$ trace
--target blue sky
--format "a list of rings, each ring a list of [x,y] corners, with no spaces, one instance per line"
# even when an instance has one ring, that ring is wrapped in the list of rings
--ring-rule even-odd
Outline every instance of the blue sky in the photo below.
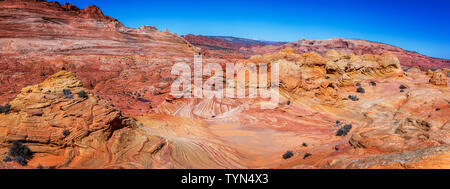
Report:
[[[331,1],[319,0],[280,0],[276,1],[262,0],[228,0],[224,1],[204,0],[181,1],[177,0],[119,0],[57,0],[61,3],[68,2],[82,8],[94,4],[100,7],[106,15],[116,18],[128,27],[138,28],[142,25],[152,25],[161,30],[167,29],[180,35],[193,34],[231,36],[272,41],[296,41],[303,38],[308,39],[325,39],[334,37],[362,39],[381,42],[398,46],[404,49],[418,52],[429,56],[450,59],[450,0],[442,0],[335,0]]]

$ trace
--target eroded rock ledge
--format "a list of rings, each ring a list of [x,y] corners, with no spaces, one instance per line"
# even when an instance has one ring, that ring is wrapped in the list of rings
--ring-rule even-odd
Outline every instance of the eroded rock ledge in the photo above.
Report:
[[[147,147],[157,149],[166,142],[158,137],[139,137],[136,120],[122,115],[121,111],[102,98],[95,96],[82,86],[82,82],[71,72],[60,71],[39,84],[23,88],[21,92],[10,104],[10,111],[0,115],[0,146],[3,153],[15,141],[19,141],[30,148],[34,155],[27,167],[21,167],[13,163],[5,164],[0,164],[0,167],[9,167],[32,168],[38,165],[59,168],[71,167],[76,168],[100,168],[114,165],[114,157],[121,155],[134,147],[131,143],[147,142],[151,140],[159,141]],[[126,158],[120,158],[116,161],[124,162]],[[8,154],[4,153],[1,159]],[[94,160],[89,158],[95,156]]]

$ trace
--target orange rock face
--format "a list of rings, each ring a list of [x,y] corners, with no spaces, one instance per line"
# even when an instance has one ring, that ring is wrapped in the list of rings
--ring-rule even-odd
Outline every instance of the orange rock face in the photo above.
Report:
[[[48,162],[47,166],[66,166],[74,158],[81,154],[72,154],[81,152],[76,150],[77,146],[93,143],[93,148],[98,148],[102,143],[106,143],[114,132],[117,130],[133,126],[133,120],[122,116],[121,112],[115,108],[105,100],[98,98],[83,88],[80,80],[76,79],[74,74],[66,71],[61,71],[50,77],[40,84],[24,88],[21,92],[14,100],[10,102],[11,110],[7,113],[0,116],[0,145],[3,147],[8,146],[11,141],[21,141],[28,145],[32,152],[36,153],[37,157],[29,164],[41,163],[39,162],[40,157],[47,158],[43,154],[51,154],[56,162]],[[81,91],[85,92],[83,96]]]
[[[249,168],[427,168],[448,168],[448,153],[450,133],[446,130],[450,116],[448,98],[450,91],[445,87],[436,87],[428,83],[429,76],[419,70],[414,70],[404,73],[396,56],[391,54],[358,56],[330,51],[323,57],[315,53],[296,54],[292,49],[287,48],[279,52],[261,56],[257,55],[251,58],[248,62],[276,62],[280,64],[280,87],[281,101],[277,109],[271,110],[261,110],[259,106],[262,99],[182,99],[164,103],[157,108],[157,113],[206,121],[206,125],[202,127],[203,132],[193,132],[189,137],[177,134],[178,138],[200,141],[216,141],[202,136],[213,133],[215,137],[235,151],[220,153],[227,157],[245,154],[246,158],[239,161],[241,166]],[[281,155],[288,151],[293,152],[294,156],[285,161]],[[347,125],[352,125],[346,134],[337,134]],[[177,132],[171,128],[165,128],[168,137]],[[312,155],[305,158],[306,153]],[[353,94],[357,99],[350,98]],[[189,130],[196,128],[189,126]]]
[[[247,58],[256,54],[263,54],[276,52],[287,47],[294,49],[296,53],[300,54],[310,52],[315,52],[324,56],[330,50],[334,50],[341,53],[360,55],[369,54],[380,55],[385,53],[389,53],[397,56],[403,68],[407,68],[418,67],[423,70],[447,68],[450,64],[450,60],[427,57],[418,53],[407,51],[397,47],[381,43],[367,41],[363,40],[347,39],[341,39],[337,38],[321,40],[309,40],[303,39],[298,41],[285,44],[285,43],[266,44],[262,43],[258,44],[246,45],[239,43],[228,42],[214,37],[187,35],[183,38],[209,52],[208,56],[212,56],[224,58]]]
[[[1,78],[0,89],[0,102],[5,103],[11,100],[19,93],[21,88],[41,82],[47,77],[63,68],[76,74],[82,81],[85,87],[92,90],[94,94],[104,97],[128,114],[135,115],[152,112],[151,106],[155,106],[161,102],[167,97],[168,87],[167,83],[173,79],[170,75],[171,66],[176,62],[192,62],[192,56],[197,50],[184,39],[173,33],[159,31],[152,27],[145,26],[139,29],[133,29],[125,27],[117,20],[105,15],[95,6],[79,9],[72,5],[60,5],[56,2],[34,1],[21,0],[17,1],[0,1],[0,33],[0,74]]]
[[[41,84],[24,88],[20,94],[10,103],[11,109],[7,116],[2,119],[3,136],[1,136],[1,142],[12,141],[27,141],[45,144],[52,144],[61,146],[70,145],[70,142],[77,141],[90,134],[100,131],[104,131],[111,132],[117,129],[124,127],[123,120],[119,111],[115,109],[105,101],[88,94],[86,97],[78,95],[81,91],[87,92],[82,88],[81,81],[76,79],[74,74],[68,72],[62,71],[48,78]],[[64,136],[64,131],[69,132],[68,136]],[[64,90],[69,92],[64,95]],[[109,136],[112,133],[104,133]]]
[[[318,40],[307,40],[303,39],[296,42],[289,43],[285,46],[295,49],[296,53],[301,53],[313,51],[323,55],[329,50],[332,49],[342,53],[353,53],[357,55],[371,54],[380,55],[386,53],[390,53],[398,57],[398,58],[403,68],[419,67],[425,71],[429,69],[436,69],[447,68],[450,64],[450,60],[431,58],[417,53],[404,50],[398,47],[393,46],[381,43],[367,41],[363,40],[350,39],[346,39],[332,38],[334,39]]]
[[[436,85],[448,86],[447,85],[447,78],[446,74],[445,74],[441,71],[437,71],[439,72],[434,72],[430,80],[430,83]]]
[[[287,44],[254,45],[225,38],[190,36],[180,37],[176,34],[158,31],[154,26],[144,26],[138,29],[127,28],[118,21],[105,15],[95,6],[80,9],[70,4],[62,5],[51,2],[27,0],[0,0],[0,89],[0,160],[10,157],[9,149],[15,141],[20,141],[34,153],[25,166],[13,161],[0,161],[0,168],[142,168],[337,168],[450,168],[450,91],[448,87],[448,62],[426,57],[391,46],[359,40],[336,39],[313,41],[304,40]],[[171,83],[177,78],[170,73],[172,65],[178,62],[192,63],[193,55],[199,53],[207,54],[206,62],[216,62],[222,65],[227,62],[260,63],[278,63],[280,67],[280,90],[269,89],[280,94],[280,100],[276,109],[264,110],[259,106],[267,100],[259,97],[235,98],[175,98],[169,95]],[[436,71],[422,72],[423,68],[442,68]],[[403,67],[422,66],[406,70]],[[290,150],[291,156],[282,156]],[[220,47],[233,50],[214,49]]]

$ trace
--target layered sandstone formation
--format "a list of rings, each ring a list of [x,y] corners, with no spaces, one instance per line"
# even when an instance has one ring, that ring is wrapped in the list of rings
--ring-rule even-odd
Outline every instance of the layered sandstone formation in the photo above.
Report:
[[[232,49],[240,56],[221,57],[224,51],[216,51],[204,61],[222,64],[230,60],[251,63],[280,63],[280,90],[270,89],[270,92],[280,92],[280,101],[275,109],[262,110],[260,104],[269,100],[260,97],[234,98],[209,98],[175,99],[168,94],[175,76],[170,75],[171,67],[176,62],[192,63],[192,55],[202,53],[195,46],[175,34],[149,26],[133,29],[124,26],[116,20],[105,15],[94,5],[82,10],[70,4],[63,5],[53,2],[26,0],[0,0],[0,82],[0,160],[8,160],[9,149],[17,140],[28,146],[33,155],[24,166],[12,161],[0,161],[0,168],[358,168],[450,168],[450,125],[450,91],[448,87],[448,63],[381,44],[358,40],[335,39],[316,41],[301,40],[281,47],[276,44],[261,45],[235,44],[222,38],[208,38],[205,47],[210,43]],[[438,70],[423,72],[422,68],[445,68]],[[404,71],[401,67],[425,65]],[[252,52],[242,56],[242,52]]]
[[[404,68],[419,67],[423,70],[447,68],[450,64],[449,60],[428,57],[415,52],[407,51],[397,47],[381,43],[374,42],[362,40],[353,39],[349,39],[333,38],[334,39],[316,40],[307,40],[303,39],[295,42],[290,43],[283,47],[291,47],[298,53],[312,52],[316,52],[324,56],[329,50],[333,49],[341,53],[353,53],[357,55],[372,54],[376,55],[380,55],[386,53],[390,53],[398,57],[401,64]]]
[[[8,148],[12,146],[14,141],[19,141],[28,146],[33,154],[26,165],[20,165],[15,162],[0,162],[0,168],[142,168],[246,168],[239,161],[245,159],[245,157],[233,154],[234,150],[219,140],[214,140],[214,135],[201,128],[205,125],[204,121],[161,115],[151,115],[140,117],[138,123],[135,118],[129,118],[122,115],[121,111],[102,98],[95,96],[82,86],[81,80],[77,79],[74,74],[66,71],[60,71],[39,84],[22,89],[21,93],[10,103],[11,107],[10,111],[0,115],[0,156],[2,160],[8,157]],[[220,159],[220,154],[225,154],[226,158]],[[201,138],[208,138],[207,142],[202,141]],[[80,91],[86,91],[85,95],[81,95]],[[189,135],[190,131],[197,135]],[[187,137],[192,139],[182,139]]]
[[[23,87],[41,82],[47,77],[63,68],[76,74],[82,81],[85,87],[108,100],[128,114],[139,115],[145,113],[152,112],[152,108],[167,98],[168,84],[171,80],[170,74],[171,66],[176,62],[192,62],[192,56],[196,50],[192,45],[176,34],[167,32],[159,31],[155,27],[145,26],[138,29],[127,28],[117,20],[103,14],[99,7],[91,6],[81,9],[69,4],[61,5],[56,2],[52,2],[28,0],[6,0],[0,2],[0,65],[1,69],[0,74],[0,103],[5,103],[13,99]]]
[[[156,108],[156,113],[129,119],[107,101],[90,93],[72,73],[65,71],[58,72],[39,84],[22,89],[17,98],[10,102],[10,111],[0,115],[0,157],[5,158],[13,141],[22,141],[34,154],[25,167],[13,162],[0,163],[1,168],[215,168],[449,168],[449,132],[448,127],[450,91],[447,87],[428,83],[431,77],[417,69],[403,73],[396,57],[388,54],[364,57],[330,51],[326,57],[313,53],[297,54],[290,48],[280,52],[251,58],[255,60],[279,62],[282,68],[280,81],[281,100],[276,109],[263,111],[258,104],[268,99],[255,98],[239,99],[182,99],[166,101]],[[330,63],[343,61],[346,69],[330,69]],[[291,158],[282,158],[287,151],[293,152]],[[358,95],[358,101],[351,100],[348,95]],[[364,88],[364,93],[357,93],[359,87]],[[351,129],[340,131],[349,124]],[[370,66],[357,66],[361,64]]]
[[[433,73],[431,78],[430,81],[431,84],[438,85],[447,86],[447,75],[449,74],[446,74],[442,71],[438,71]]]
[[[268,100],[259,98],[227,99],[206,98],[202,99],[182,99],[165,102],[158,107],[157,113],[166,114],[200,120],[206,120],[206,130],[215,134],[215,139],[223,140],[240,154],[244,154],[250,161],[245,160],[246,167],[253,168],[430,168],[449,168],[449,145],[450,134],[447,128],[449,121],[449,89],[442,85],[436,86],[428,82],[432,77],[416,68],[404,73],[397,57],[391,54],[361,56],[330,51],[323,57],[316,53],[296,54],[293,49],[287,48],[276,53],[254,56],[247,62],[258,63],[275,62],[280,64],[280,87],[281,101],[278,107],[272,110],[260,110],[260,103]],[[289,150],[294,156],[285,161],[281,156]],[[197,133],[191,133],[191,137],[203,138]],[[347,131],[339,131],[347,127]]]
[[[18,96],[10,103],[11,107],[10,111],[0,116],[0,143],[1,147],[9,147],[11,142],[16,141],[20,141],[27,145],[34,154],[32,159],[28,166],[35,168],[39,164],[43,166],[59,168],[67,166],[76,158],[92,153],[91,151],[101,151],[113,134],[120,130],[130,129],[136,126],[135,121],[122,115],[122,113],[105,100],[95,96],[82,87],[81,81],[75,78],[75,74],[65,71],[61,71],[50,77],[38,85],[31,86],[24,88]],[[15,164],[2,164],[3,168],[15,167]],[[4,150],[2,150],[2,160],[4,156]],[[83,90],[85,95],[81,95]]]
[[[197,45],[207,52],[207,55],[225,58],[236,58],[240,59],[249,57],[256,54],[261,54],[274,53],[288,47],[294,49],[296,53],[301,54],[311,52],[315,52],[323,56],[330,50],[334,50],[341,53],[360,55],[368,54],[379,55],[390,53],[398,57],[403,68],[408,69],[406,68],[418,67],[423,70],[447,68],[450,64],[449,60],[428,57],[415,52],[408,51],[397,47],[381,43],[354,39],[345,39],[337,38],[321,40],[311,40],[301,39],[301,40],[285,44],[286,43],[259,43],[247,45],[240,43],[231,41],[226,41],[219,38],[204,36],[187,35],[183,37],[193,44]]]
[[[266,63],[268,62],[280,64],[280,83],[283,88],[292,92],[304,93],[314,89],[327,88],[331,88],[335,89],[335,86],[353,85],[357,82],[376,77],[402,77],[403,74],[400,63],[396,56],[391,54],[375,55],[368,54],[361,56],[351,54],[339,53],[334,50],[328,51],[324,57],[314,52],[300,54],[296,54],[294,49],[288,47],[278,52],[264,55],[256,55],[250,58],[247,62],[252,63]]]

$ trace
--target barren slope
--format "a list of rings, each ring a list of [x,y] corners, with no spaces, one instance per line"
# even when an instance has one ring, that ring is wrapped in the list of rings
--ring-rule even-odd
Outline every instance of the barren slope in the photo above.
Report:
[[[63,68],[74,73],[82,80],[84,85],[96,94],[109,99],[117,106],[128,114],[139,114],[151,112],[151,106],[159,103],[165,99],[167,91],[168,83],[171,79],[170,74],[171,66],[177,61],[183,60],[190,62],[195,51],[194,47],[176,34],[159,31],[152,27],[144,26],[138,29],[125,28],[119,21],[104,15],[95,5],[82,10],[70,4],[60,5],[55,2],[42,2],[30,0],[23,0],[17,1],[7,0],[0,2],[0,79],[0,102],[4,103],[13,99],[23,87],[41,82],[47,77]]]

